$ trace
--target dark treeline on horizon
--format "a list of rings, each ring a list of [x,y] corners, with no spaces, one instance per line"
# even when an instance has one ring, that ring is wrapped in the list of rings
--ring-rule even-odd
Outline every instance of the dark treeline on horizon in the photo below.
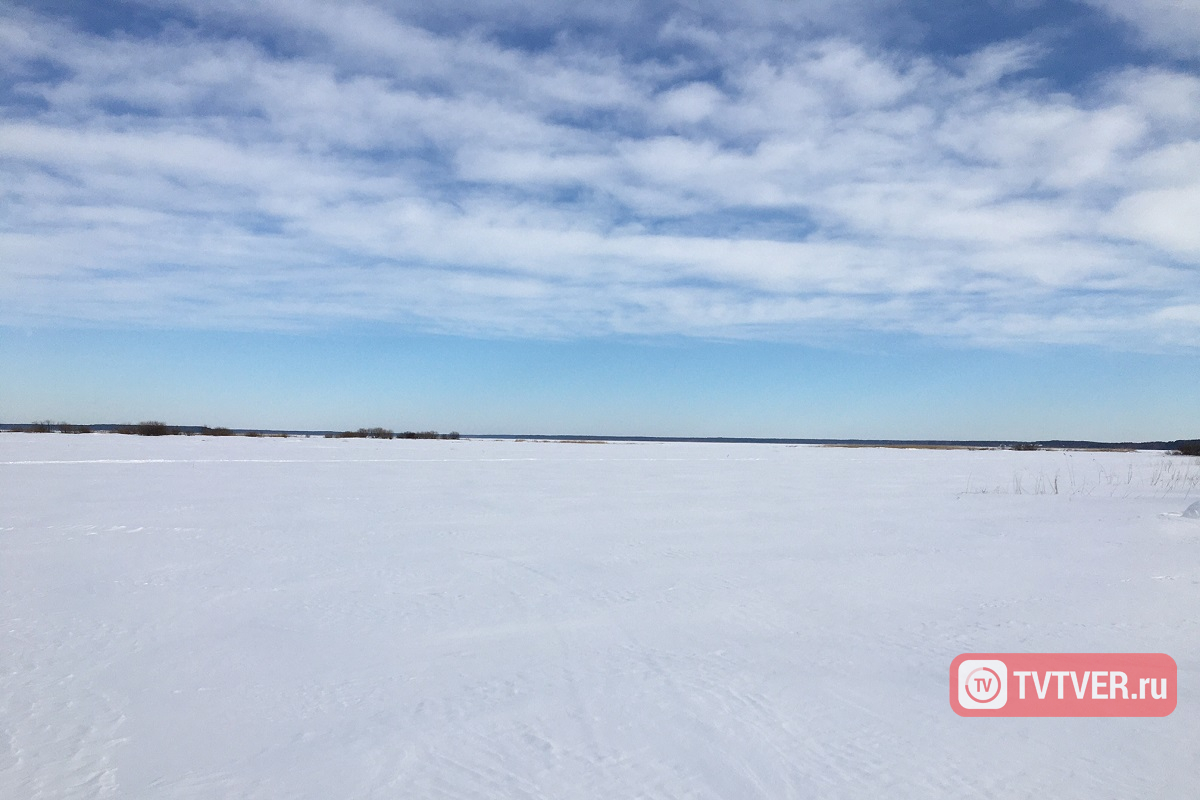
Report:
[[[398,433],[382,427],[362,428],[351,431],[319,431],[263,429],[237,429],[191,425],[171,425],[158,421],[145,421],[134,424],[129,423],[77,424],[65,422],[42,421],[31,423],[0,423],[0,431],[32,433],[56,433],[73,434],[112,433],[128,435],[155,436],[186,435],[266,437],[321,436],[328,438],[417,439],[460,439],[458,431],[443,434],[436,431],[403,431]]]
[[[1033,451],[1047,449],[1159,450],[1200,457],[1200,439],[1110,442],[1085,440],[942,440],[920,439],[839,439],[817,438],[612,436],[565,434],[557,435],[535,434],[461,434],[456,431],[444,434],[436,431],[403,431],[398,433],[384,427],[362,428],[350,431],[255,429],[242,429],[189,425],[171,425],[156,421],[128,423],[78,424],[64,422],[42,421],[31,423],[0,423],[0,431],[35,433],[63,433],[67,434],[112,433],[147,436],[189,435],[264,437],[315,436],[328,438],[401,439],[430,439],[455,440],[463,437],[495,440],[661,442],[723,443],[732,444],[751,443],[894,447],[961,448],[966,447]]]

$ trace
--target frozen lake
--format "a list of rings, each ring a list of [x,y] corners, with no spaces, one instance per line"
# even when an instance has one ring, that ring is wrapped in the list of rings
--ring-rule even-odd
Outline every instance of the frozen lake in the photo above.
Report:
[[[1156,453],[950,451],[711,444],[275,439],[0,433],[0,798],[387,798],[1194,797],[1200,782],[1200,521],[1178,515],[1200,496],[1200,462]],[[1166,652],[1179,664],[1179,704],[1170,717],[1130,719],[968,719],[955,716],[948,703],[948,665],[959,652]]]

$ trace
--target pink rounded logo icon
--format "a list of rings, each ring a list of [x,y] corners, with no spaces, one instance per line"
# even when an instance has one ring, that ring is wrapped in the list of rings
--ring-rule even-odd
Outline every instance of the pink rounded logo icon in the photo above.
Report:
[[[983,704],[991,703],[999,694],[1001,687],[1001,678],[993,669],[986,667],[979,667],[968,674],[964,682],[968,697],[978,703]]]
[[[963,660],[958,667],[958,702],[964,709],[1000,709],[1007,703],[1008,670],[1005,662],[998,660]]]

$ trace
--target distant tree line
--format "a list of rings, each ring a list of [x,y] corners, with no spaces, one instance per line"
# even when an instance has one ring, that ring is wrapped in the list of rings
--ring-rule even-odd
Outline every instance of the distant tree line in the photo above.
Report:
[[[129,435],[154,436],[179,435],[182,431],[179,429],[158,421],[146,421],[131,425],[121,425],[114,429],[116,433]]]
[[[263,437],[288,437],[285,432],[237,431],[224,427],[194,426],[174,426],[158,421],[145,421],[134,424],[105,425],[85,425],[47,420],[26,424],[0,425],[0,429],[18,432],[78,434],[109,431],[123,434],[145,436],[190,435]],[[1057,440],[1033,442],[988,442],[972,443],[982,446],[1024,451],[1047,449],[1091,449],[1100,448],[1161,450],[1187,456],[1200,456],[1200,439],[1167,441],[1107,443]],[[434,431],[405,431],[398,433],[386,428],[373,427],[325,434],[326,438],[415,439],[457,440],[461,435],[455,431],[444,434]]]
[[[42,433],[55,432],[73,434],[80,434],[93,432],[91,427],[84,425],[79,425],[63,422],[41,421],[43,422],[36,422],[26,426],[17,426],[17,429],[27,432]]]
[[[269,432],[250,430],[235,430],[221,426],[173,426],[160,421],[143,421],[135,424],[131,423],[94,425],[83,425],[48,420],[25,424],[0,425],[0,430],[30,433],[59,433],[78,434],[98,432],[107,432],[140,436],[199,435],[225,437],[231,436],[288,438],[289,434],[285,432]],[[398,433],[382,427],[374,427],[336,433],[325,433],[326,438],[418,439],[459,439],[461,435],[457,431],[444,434],[434,431],[406,431]]]
[[[236,435],[232,430],[226,427],[216,427],[200,426],[200,435],[221,436],[231,436]]]
[[[426,431],[420,432],[406,431],[398,434],[389,429],[377,427],[373,428],[361,428],[354,431],[326,434],[326,438],[344,438],[399,439],[460,439],[460,434],[456,431],[446,434],[442,434],[435,431]]]

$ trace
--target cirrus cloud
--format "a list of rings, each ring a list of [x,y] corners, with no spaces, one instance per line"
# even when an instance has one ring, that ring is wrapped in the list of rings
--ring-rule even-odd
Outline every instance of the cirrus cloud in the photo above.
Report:
[[[0,55],[6,112],[0,122],[0,298],[5,323],[57,320],[233,328],[311,328],[367,320],[442,331],[541,337],[622,333],[811,338],[846,331],[903,332],[975,342],[1087,342],[1114,345],[1200,345],[1200,243],[1190,222],[1200,211],[1200,102],[1200,77],[1179,63],[1111,64],[1069,91],[1053,87],[1037,69],[1046,47],[1037,37],[988,43],[959,56],[887,45],[829,26],[827,8],[815,3],[780,25],[772,4],[752,4],[745,19],[622,6],[588,19],[531,13],[529,26],[479,7],[474,25],[452,25],[398,4],[146,3],[156,23],[135,31],[19,8],[0,13]]]

